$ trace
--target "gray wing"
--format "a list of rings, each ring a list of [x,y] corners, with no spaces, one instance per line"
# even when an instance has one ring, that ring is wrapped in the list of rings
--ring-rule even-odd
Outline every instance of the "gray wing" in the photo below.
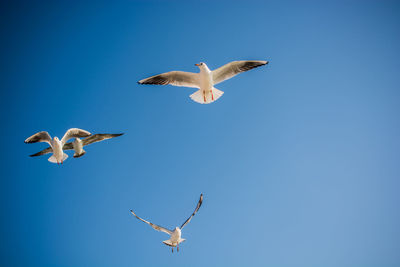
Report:
[[[234,61],[227,64],[213,71],[212,72],[213,77],[214,85],[222,82],[233,77],[242,72],[244,72],[260,66],[268,64],[268,61],[257,61],[247,60],[245,61]]]
[[[134,210],[130,210],[133,215],[138,219],[148,224],[154,229],[158,231],[161,231],[166,233],[170,235],[171,235],[173,231],[169,230],[165,228],[152,223],[145,220],[136,215],[133,211]]]
[[[67,141],[72,138],[86,137],[91,135],[91,133],[87,131],[80,129],[76,128],[72,128],[68,130],[67,131],[61,140],[61,141],[64,145],[66,142]]]
[[[34,157],[43,155],[48,154],[53,152],[52,148],[50,147],[47,148],[37,153],[30,155],[30,157]],[[71,142],[69,143],[64,144],[63,149],[64,150],[73,150],[73,145]]]
[[[192,218],[197,212],[201,206],[203,201],[203,194],[201,194],[200,198],[194,211],[190,217],[184,222],[180,228],[181,229],[187,224],[191,221]]]
[[[95,134],[88,137],[82,140],[82,143],[84,146],[97,142],[112,138],[117,137],[123,135],[123,133],[119,133],[121,134]]]
[[[40,132],[39,132],[26,139],[26,140],[23,142],[28,143],[45,142],[49,144],[51,147],[51,138],[47,131],[42,131]]]
[[[199,78],[198,74],[194,73],[179,71],[170,71],[172,72],[168,72],[157,75],[144,79],[141,80],[137,83],[142,84],[147,84],[166,85],[168,84],[176,86],[190,87],[195,88],[199,88]]]
[[[53,152],[52,148],[50,147],[47,148],[37,153],[30,155],[30,157],[34,157],[43,155],[48,154]]]

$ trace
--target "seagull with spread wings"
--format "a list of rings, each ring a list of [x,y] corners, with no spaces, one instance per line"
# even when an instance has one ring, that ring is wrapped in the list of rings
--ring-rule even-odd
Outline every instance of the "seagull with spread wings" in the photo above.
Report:
[[[233,61],[215,70],[211,71],[206,64],[202,62],[194,65],[199,66],[200,72],[197,73],[178,71],[172,71],[153,76],[139,81],[138,84],[149,84],[166,85],[168,84],[177,86],[197,88],[200,89],[190,96],[193,101],[203,104],[212,103],[225,93],[217,89],[213,86],[233,77],[242,72],[244,72],[260,66],[268,64],[268,61],[250,60],[245,60],[243,61]]]
[[[73,156],[75,158],[77,158],[82,156],[87,152],[82,148],[85,146],[98,142],[105,140],[123,135],[123,133],[119,133],[121,134],[95,134],[88,137],[84,139],[80,139],[78,136],[73,142],[65,143],[63,147],[63,150],[74,150],[75,152]],[[44,155],[52,152],[52,149],[53,148],[49,147],[37,153],[30,155],[32,157]]]
[[[179,251],[179,244],[187,239],[181,238],[181,231],[183,228],[185,226],[190,222],[192,218],[197,212],[202,204],[203,198],[203,193],[202,195],[201,193],[200,198],[194,211],[190,217],[179,227],[177,227],[173,230],[170,230],[152,223],[141,218],[134,213],[133,210],[130,210],[133,215],[138,219],[148,224],[153,228],[158,231],[161,231],[170,235],[170,239],[163,241],[164,244],[172,247],[172,253],[174,247],[177,247],[177,251]]]
[[[91,133],[87,131],[81,129],[75,128],[71,128],[66,132],[61,140],[58,139],[58,137],[51,138],[48,132],[44,131],[39,132],[26,139],[25,142],[26,143],[47,142],[50,146],[49,153],[54,153],[48,160],[53,163],[61,164],[68,158],[67,154],[63,152],[63,146],[69,139],[73,138],[86,137],[91,135]]]

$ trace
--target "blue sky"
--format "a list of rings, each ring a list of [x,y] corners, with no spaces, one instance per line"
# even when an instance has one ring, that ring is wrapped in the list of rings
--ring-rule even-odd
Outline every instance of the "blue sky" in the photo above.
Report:
[[[399,104],[400,62],[400,6],[394,1],[338,1],[327,3],[316,1],[261,1],[257,2],[175,1],[120,1],[116,2],[15,1],[3,4],[0,10],[1,32],[0,91],[2,131],[0,195],[2,212],[0,262],[2,266],[328,266],[400,266],[399,164],[400,138]],[[194,89],[168,86],[140,86],[137,81],[148,76],[172,70],[198,71],[194,64],[204,60],[212,70],[230,61],[246,59],[270,60],[269,65],[248,72],[215,86],[226,93],[211,105],[200,105],[188,98]],[[87,147],[87,154],[78,160],[71,157],[61,166],[49,163],[47,157],[33,158],[27,156],[44,148],[45,144],[23,144],[26,138],[42,129],[59,138],[70,127],[79,127],[94,133],[114,133],[125,132],[124,136]],[[183,232],[186,241],[177,255],[160,242],[169,237],[136,220],[128,211],[133,208],[138,215],[169,228],[179,226],[193,210],[200,194],[204,193],[204,205]]]

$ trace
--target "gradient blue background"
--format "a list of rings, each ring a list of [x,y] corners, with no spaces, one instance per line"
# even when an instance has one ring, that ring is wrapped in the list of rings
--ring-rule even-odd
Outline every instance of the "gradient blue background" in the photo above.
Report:
[[[323,4],[318,1],[209,2],[121,1],[117,3],[69,1],[10,1],[1,5],[1,92],[1,229],[1,266],[323,266],[400,266],[400,163],[400,91],[400,7],[396,1],[338,1]],[[269,60],[271,64],[242,74],[215,87],[226,93],[212,105],[202,105],[192,102],[189,97],[194,89],[166,86],[140,86],[137,81],[148,76],[172,70],[199,71],[193,64],[204,60],[212,70],[230,61],[245,59]],[[70,127],[79,127],[95,133],[112,133],[125,132],[124,136],[87,147],[87,154],[79,159],[69,158],[62,167],[49,163],[47,157],[31,158],[27,156],[44,148],[45,144],[23,144],[24,139],[41,130],[60,137]],[[135,219],[128,211],[133,208],[140,216],[170,228],[180,225],[192,212],[201,192],[205,194],[203,206],[182,234],[187,239],[178,255],[160,242],[168,237]]]

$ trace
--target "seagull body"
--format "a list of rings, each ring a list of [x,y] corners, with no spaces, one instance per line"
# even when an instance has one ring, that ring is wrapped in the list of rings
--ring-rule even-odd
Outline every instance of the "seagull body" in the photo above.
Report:
[[[47,142],[50,146],[48,149],[48,153],[54,153],[48,160],[53,163],[61,164],[68,158],[67,154],[63,152],[63,148],[65,143],[71,138],[86,137],[91,135],[90,132],[80,129],[76,128],[70,128],[65,134],[61,140],[58,139],[58,137],[51,138],[49,134],[45,131],[39,132],[26,139],[25,142],[26,143]]]
[[[74,138],[76,139],[72,142],[74,151],[75,151],[74,156],[75,157],[79,157],[85,154],[86,152],[83,148],[83,143],[81,139],[79,138]]]
[[[164,85],[171,84],[169,85],[188,87],[196,88],[200,89],[190,96],[193,101],[203,104],[207,104],[213,102],[222,96],[223,92],[215,88],[214,85],[218,84],[237,75],[238,74],[260,66],[268,64],[268,61],[245,60],[246,61],[233,61],[215,70],[211,71],[206,64],[202,62],[194,65],[199,67],[200,71],[199,73],[195,73],[179,71],[172,71],[153,76],[139,81],[138,84],[153,84]]]
[[[65,143],[62,147],[63,150],[74,150],[74,158],[77,158],[83,156],[86,152],[83,148],[83,147],[93,143],[99,142],[105,140],[123,135],[123,133],[119,133],[121,134],[97,134],[91,135],[88,137],[84,139],[80,139],[79,137],[75,137],[75,139],[73,142]],[[52,152],[52,147],[49,147],[37,153],[30,155],[32,157],[44,155]]]
[[[170,235],[170,239],[163,241],[164,244],[172,247],[172,253],[174,247],[177,247],[177,251],[179,251],[179,244],[185,241],[186,239],[181,238],[181,231],[183,228],[185,226],[190,222],[192,218],[197,212],[201,206],[202,205],[203,197],[203,193],[202,195],[201,193],[200,198],[194,211],[190,217],[179,227],[177,227],[173,230],[168,229],[152,223],[143,219],[138,216],[131,209],[131,213],[138,219],[148,224],[154,229],[158,231],[161,231]]]
[[[162,242],[167,245],[172,247],[172,251],[173,251],[173,247],[177,247],[178,252],[179,250],[179,244],[185,241],[185,239],[182,239],[181,236],[181,229],[178,227],[177,226],[171,234],[169,240],[166,240]]]

